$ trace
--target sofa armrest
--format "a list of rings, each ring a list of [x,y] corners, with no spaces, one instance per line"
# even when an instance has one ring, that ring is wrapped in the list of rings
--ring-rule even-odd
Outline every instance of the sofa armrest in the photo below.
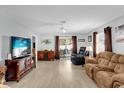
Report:
[[[124,88],[124,85],[123,85],[118,88]]]
[[[6,67],[0,66],[0,84],[4,84],[2,83],[6,80],[4,79],[6,70],[7,70]]]
[[[112,81],[115,82],[120,82],[124,84],[124,73],[120,73],[112,76]]]
[[[97,71],[105,71],[114,72],[114,69],[111,68],[107,66],[96,65],[95,69],[97,69]]]
[[[85,63],[89,63],[96,64],[98,63],[95,58],[91,58],[85,57]]]
[[[112,76],[112,82],[114,89],[115,87],[119,87],[123,85],[124,85],[124,73],[118,73],[120,74],[116,74]]]
[[[1,67],[0,65],[0,73],[6,74],[5,73],[7,69],[6,67]]]

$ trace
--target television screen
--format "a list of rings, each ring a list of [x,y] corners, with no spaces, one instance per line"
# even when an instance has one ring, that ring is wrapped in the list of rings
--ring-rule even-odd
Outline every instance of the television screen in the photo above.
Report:
[[[15,37],[11,37],[11,46],[12,50],[11,48],[12,54],[12,58],[22,57],[27,55],[31,54],[31,40],[27,38]]]

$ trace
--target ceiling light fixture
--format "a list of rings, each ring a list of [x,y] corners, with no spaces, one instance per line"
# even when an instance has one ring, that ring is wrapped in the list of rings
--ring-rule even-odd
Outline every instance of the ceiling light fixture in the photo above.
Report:
[[[63,29],[63,33],[66,33],[66,31],[67,30]]]
[[[66,29],[65,31],[64,27],[62,23],[61,28],[62,32],[65,33],[66,33]]]
[[[63,33],[66,33],[66,31],[64,27],[64,23],[65,25],[66,21],[60,21],[61,25],[61,29]]]

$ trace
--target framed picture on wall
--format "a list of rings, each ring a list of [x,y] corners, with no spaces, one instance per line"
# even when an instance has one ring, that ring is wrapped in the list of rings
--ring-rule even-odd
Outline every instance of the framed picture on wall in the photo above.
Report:
[[[78,39],[78,42],[85,42],[85,39]]]
[[[116,34],[115,38],[117,43],[124,43],[124,25],[120,25],[122,26],[115,27],[115,36]]]
[[[92,42],[92,36],[88,36],[88,42]]]

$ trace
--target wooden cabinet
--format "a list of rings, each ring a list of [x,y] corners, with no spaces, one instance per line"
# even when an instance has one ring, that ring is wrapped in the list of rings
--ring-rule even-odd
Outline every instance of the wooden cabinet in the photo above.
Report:
[[[50,60],[54,60],[55,58],[54,52],[53,51],[49,51],[48,54],[48,59]]]
[[[36,59],[40,60],[44,60],[44,52],[42,51],[38,51],[37,54],[37,55],[38,58]]]
[[[55,58],[55,56],[54,51],[50,51],[44,50],[46,51],[38,51],[37,53],[39,62],[40,61],[48,61],[56,59]]]
[[[5,60],[5,64],[7,68],[6,74],[5,77],[6,81],[16,80],[18,82],[20,79],[21,78],[29,71],[34,67],[34,61],[33,61],[31,56],[27,56],[29,57],[25,57],[17,59],[9,60]]]

